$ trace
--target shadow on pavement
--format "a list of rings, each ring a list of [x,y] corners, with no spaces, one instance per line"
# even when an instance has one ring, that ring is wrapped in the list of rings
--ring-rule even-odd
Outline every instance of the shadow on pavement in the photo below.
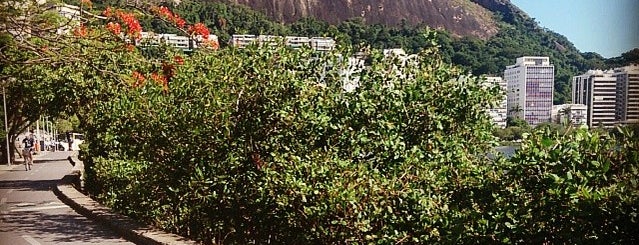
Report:
[[[34,159],[34,163],[43,163],[50,162],[63,161],[67,161],[68,163],[68,159],[66,158],[55,159],[51,159],[47,158],[48,159]]]
[[[55,179],[53,180],[4,180],[0,181],[0,189],[13,189],[17,191],[50,191],[57,184],[59,180]],[[25,171],[24,169],[20,170],[21,171]],[[16,171],[15,169],[10,171]]]
[[[68,161],[68,158],[66,157],[64,158],[53,158],[35,159],[32,161],[35,163],[44,163],[49,162],[64,161]],[[12,165],[23,165],[24,163],[24,161],[22,160],[15,160],[13,164],[12,162]]]
[[[76,214],[72,210],[73,214],[48,214],[36,211],[31,212],[19,212],[11,213],[3,217],[3,224],[1,232],[16,232],[30,234],[35,238],[49,241],[55,244],[64,243],[94,243],[97,241],[109,243],[106,239],[120,239],[120,237],[113,232],[102,229],[90,220]],[[4,230],[8,228],[12,230]]]

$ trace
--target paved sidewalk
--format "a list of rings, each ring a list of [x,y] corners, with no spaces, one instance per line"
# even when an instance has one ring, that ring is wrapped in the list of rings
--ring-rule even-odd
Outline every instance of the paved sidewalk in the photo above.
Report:
[[[9,171],[14,169],[18,166],[22,167],[24,171],[24,158],[18,158],[17,155],[14,160],[13,164],[9,165],[5,164],[0,164],[0,173],[5,171]],[[50,160],[50,156],[49,158],[46,157],[50,154],[48,153],[53,153],[55,152],[43,151],[33,155],[33,157],[34,163],[38,161]],[[60,152],[64,152],[62,151],[58,151],[58,153]]]
[[[12,166],[0,165],[0,214],[0,245],[7,244],[58,244],[62,243],[81,244],[128,244],[132,242],[138,244],[198,244],[198,243],[177,235],[164,232],[156,228],[140,224],[125,216],[117,214],[78,191],[72,185],[79,177],[83,167],[82,162],[77,159],[77,152],[45,152],[35,155],[32,170],[26,171],[20,158]],[[68,159],[70,155],[76,166],[72,167]],[[33,178],[39,179],[34,182]],[[54,192],[57,199],[52,195]]]
[[[11,166],[4,165],[0,170],[0,244],[28,244],[32,245],[45,244],[133,244],[125,239],[120,235],[108,228],[79,214],[70,207],[62,202],[53,192],[62,177],[69,173],[72,168],[67,158],[72,152],[49,152],[45,154],[39,154],[35,156],[32,170],[26,172],[23,164],[15,164]]]

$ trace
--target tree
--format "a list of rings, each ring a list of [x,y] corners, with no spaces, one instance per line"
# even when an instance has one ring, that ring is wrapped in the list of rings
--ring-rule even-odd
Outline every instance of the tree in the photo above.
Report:
[[[639,48],[635,48],[631,50],[622,54],[622,56],[624,60],[625,63],[628,64],[634,63],[635,64],[639,63]]]
[[[523,108],[520,107],[519,104],[516,104],[508,110],[509,116],[509,118],[517,119],[521,119],[522,115],[521,117],[520,113],[523,112]]]
[[[24,131],[43,115],[49,115],[55,117],[60,113],[67,110],[67,99],[64,95],[66,85],[55,80],[51,77],[57,67],[68,62],[76,62],[81,59],[78,52],[71,50],[78,47],[68,34],[59,34],[58,30],[71,29],[73,21],[61,18],[52,6],[42,5],[29,1],[11,1],[0,5],[0,15],[3,23],[0,27],[0,46],[2,50],[0,54],[0,80],[6,90],[8,127],[9,143],[11,160],[13,160],[15,149],[15,140],[18,134]],[[6,152],[6,144],[2,144],[2,160],[7,159]]]
[[[207,41],[209,30],[201,23],[186,25],[185,21],[164,7],[147,7],[151,12],[128,12],[123,10],[107,8],[100,16],[85,9],[90,3],[83,0],[75,13],[77,18],[68,19],[60,15],[54,5],[24,4],[7,4],[0,7],[7,24],[1,26],[0,38],[2,45],[0,78],[3,82],[2,86],[7,88],[10,148],[10,154],[13,158],[15,137],[42,116],[48,116],[55,118],[61,115],[77,115],[81,124],[85,119],[85,111],[90,110],[95,101],[108,99],[119,91],[118,85],[131,83],[134,72],[132,63],[136,63],[140,67],[152,67],[163,72],[166,78],[172,73],[171,67],[163,67],[162,61],[164,57],[149,59],[142,56],[130,42],[139,38],[142,30],[136,15],[154,15],[158,18],[170,23],[178,30],[189,36],[199,35],[205,37],[202,45],[214,48],[218,47],[217,43]],[[6,150],[1,152],[6,160]],[[123,76],[124,71],[130,75]],[[3,149],[7,144],[2,144]]]

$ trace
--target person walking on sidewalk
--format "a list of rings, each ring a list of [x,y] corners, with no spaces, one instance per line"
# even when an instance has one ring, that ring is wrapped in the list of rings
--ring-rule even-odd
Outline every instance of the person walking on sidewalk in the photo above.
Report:
[[[22,140],[23,147],[22,154],[24,159],[25,169],[26,171],[30,170],[33,163],[33,158],[32,154],[33,152],[33,148],[35,145],[35,140],[33,135],[33,131],[30,131],[30,134]]]
[[[73,137],[72,133],[69,131],[67,131],[66,136],[68,144],[68,151],[72,151]]]

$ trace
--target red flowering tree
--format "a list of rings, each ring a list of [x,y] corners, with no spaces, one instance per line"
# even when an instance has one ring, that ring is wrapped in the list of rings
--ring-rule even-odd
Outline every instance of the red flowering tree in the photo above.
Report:
[[[61,114],[75,114],[79,111],[90,109],[93,101],[107,98],[118,91],[117,86],[124,85],[129,88],[138,88],[145,85],[146,78],[151,78],[164,92],[169,92],[169,82],[176,72],[176,65],[185,64],[184,58],[180,57],[174,59],[175,54],[168,54],[162,59],[149,59],[136,52],[135,41],[141,38],[142,29],[137,17],[141,15],[153,15],[171,22],[186,35],[200,35],[210,33],[203,24],[195,24],[195,32],[180,16],[173,14],[167,7],[146,8],[160,11],[148,11],[130,10],[108,7],[102,11],[93,10],[91,1],[83,0],[77,8],[68,5],[66,9],[73,12],[71,19],[58,15],[57,9],[29,2],[16,1],[15,4],[0,4],[0,44],[3,50],[0,55],[0,83],[7,89],[8,119],[8,132],[1,131],[9,135],[11,153],[15,151],[14,142],[18,134],[28,128],[42,115],[54,117]],[[6,150],[2,150],[2,160],[6,159]],[[1,144],[1,149],[7,144]]]

